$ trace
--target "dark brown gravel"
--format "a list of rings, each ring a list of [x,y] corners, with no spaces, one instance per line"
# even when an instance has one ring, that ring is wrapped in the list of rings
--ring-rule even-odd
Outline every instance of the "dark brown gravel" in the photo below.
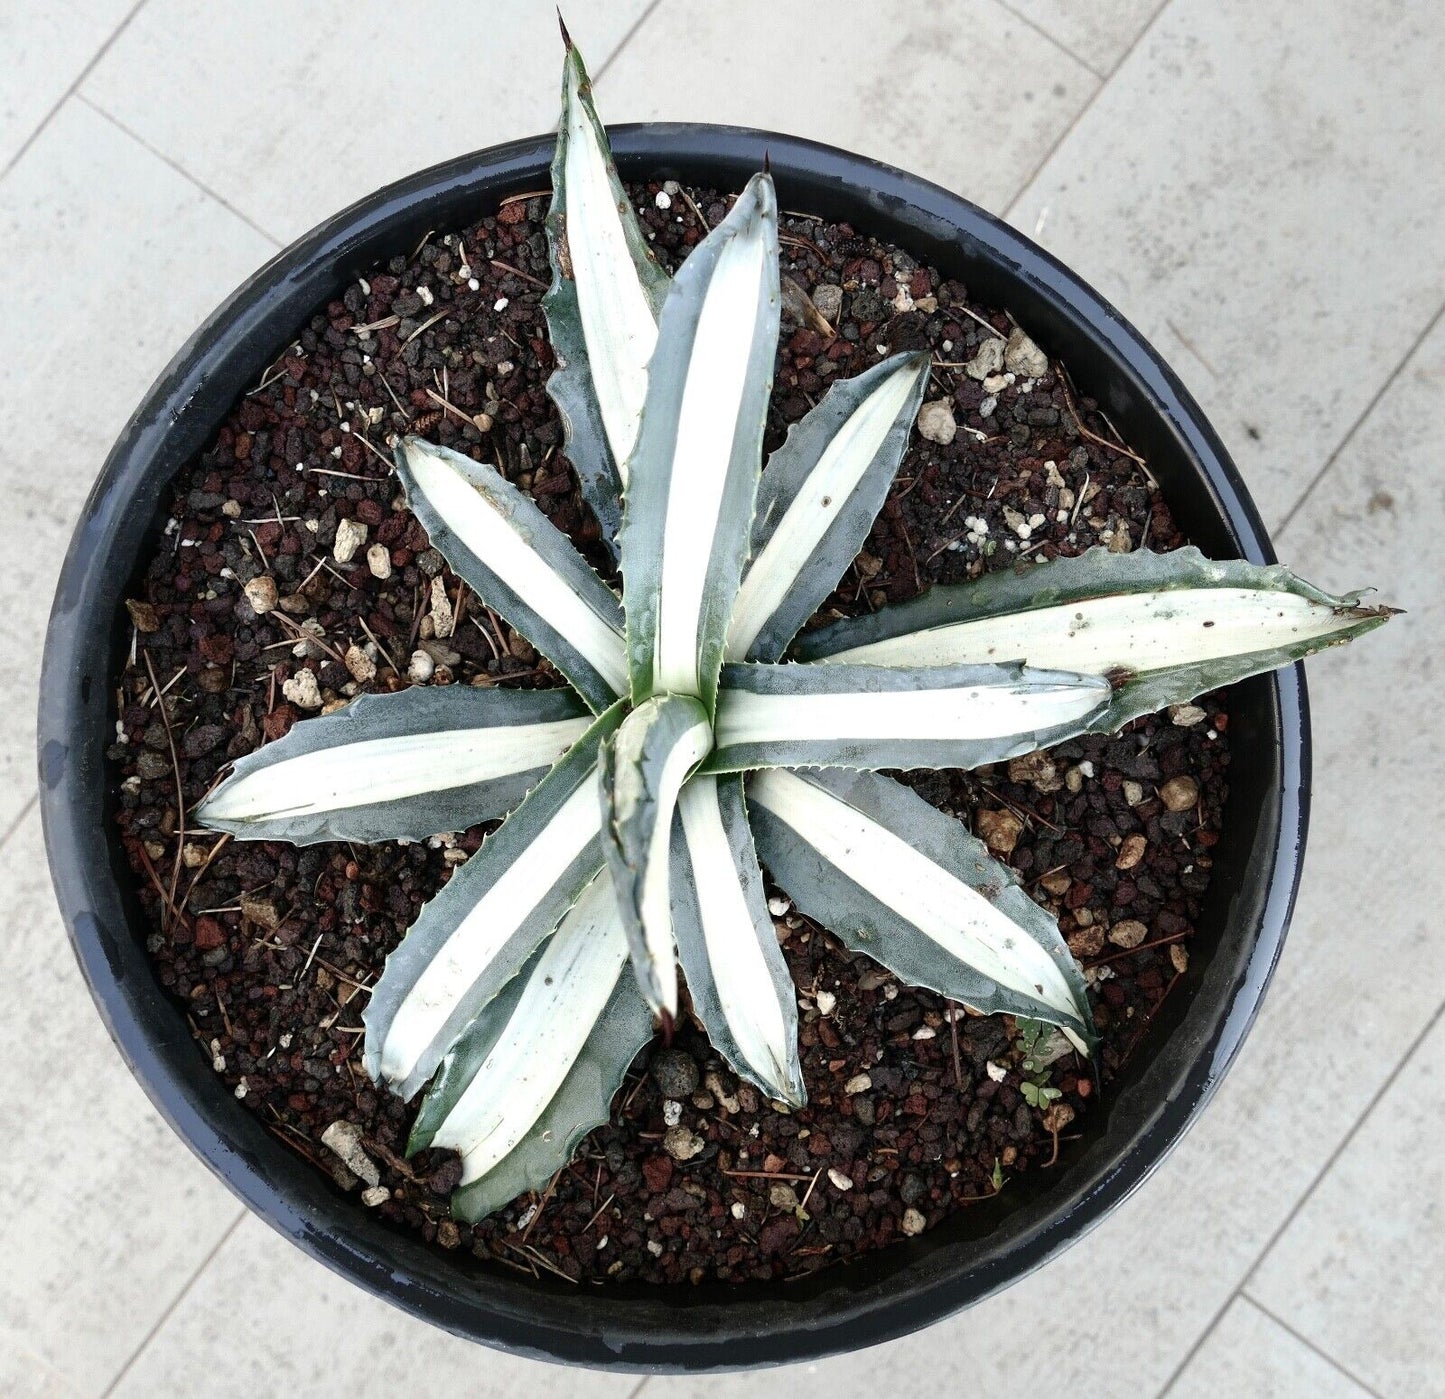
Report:
[[[364,990],[450,867],[441,844],[293,847],[182,833],[176,782],[190,811],[229,760],[285,733],[300,716],[281,687],[304,664],[330,703],[356,692],[341,657],[374,636],[380,674],[361,689],[396,689],[415,647],[431,647],[439,681],[528,687],[558,684],[556,674],[455,579],[399,499],[384,439],[411,431],[499,464],[605,572],[594,523],[579,499],[544,384],[552,362],[538,298],[549,278],[541,199],[529,199],[392,261],[313,316],[174,489],[171,525],[130,604],[139,650],[117,683],[121,739],[110,749],[121,838],[149,917],[155,966],[223,1080],[279,1139],[357,1194],[362,1187],[320,1142],[333,1121],[355,1123],[389,1193],[379,1212],[442,1246],[590,1281],[792,1277],[877,1247],[993,1192],[993,1180],[1051,1168],[1060,1135],[1064,1151],[1177,981],[1208,878],[1225,793],[1227,712],[1219,695],[1200,702],[1209,717],[1189,727],[1160,716],[993,770],[911,774],[915,789],[999,844],[1032,893],[1054,911],[1090,975],[1101,1042],[1101,1090],[1071,1053],[1045,1071],[1061,1095],[1052,1113],[1028,1105],[1011,1019],[959,1017],[938,996],[906,988],[792,912],[778,926],[803,1005],[801,1040],[810,1107],[787,1116],[728,1074],[685,1013],[662,1073],[684,1097],[682,1121],[706,1146],[683,1164],[663,1152],[663,1095],[643,1055],[613,1112],[541,1203],[528,1196],[472,1229],[446,1218],[458,1164],[447,1152],[400,1158],[414,1109],[372,1085],[359,1066]],[[928,346],[940,364],[929,397],[951,396],[960,431],[947,447],[915,439],[869,541],[823,614],[853,614],[1035,554],[1075,553],[1100,540],[1170,549],[1181,543],[1167,507],[1089,401],[1070,396],[1056,372],[1002,389],[990,416],[979,416],[985,391],[959,368],[989,335],[963,308],[1008,334],[1006,313],[968,303],[964,287],[847,227],[787,218],[782,270],[809,292],[825,281],[845,288],[837,336],[785,317],[767,446],[837,378],[859,372],[885,352]],[[654,185],[633,191],[664,262],[673,266],[700,234],[691,204],[675,195],[664,213]],[[330,559],[338,521],[350,516],[390,551],[391,579]],[[455,637],[429,642],[422,622],[434,576],[465,609]],[[257,618],[240,587],[263,570],[275,577],[285,607]],[[1166,810],[1157,789],[1179,775],[1198,783],[1198,801],[1183,813]],[[1142,946],[1123,948],[1105,934],[1130,920],[1144,927]],[[690,192],[711,224],[725,211],[716,193]],[[966,536],[970,515],[990,525],[983,549]],[[304,659],[294,653],[302,627],[319,627]],[[459,834],[460,850],[475,851],[486,827]],[[150,693],[150,668],[165,691],[164,716]],[[1025,546],[1014,526],[1044,515]]]

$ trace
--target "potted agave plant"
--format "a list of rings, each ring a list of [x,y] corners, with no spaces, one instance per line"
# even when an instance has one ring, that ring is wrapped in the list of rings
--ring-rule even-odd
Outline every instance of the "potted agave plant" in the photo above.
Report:
[[[546,231],[553,279],[543,302],[567,457],[594,522],[599,570],[474,436],[467,451],[402,431],[390,443],[405,507],[456,579],[542,657],[543,687],[411,683],[392,660],[393,691],[321,700],[314,673],[302,666],[285,686],[306,716],[227,766],[180,831],[279,844],[419,842],[501,820],[451,869],[364,992],[363,1071],[411,1117],[405,1154],[451,1152],[449,1219],[471,1224],[530,1198],[529,1222],[594,1128],[609,1121],[640,1054],[689,1020],[763,1112],[797,1114],[810,1100],[799,1044],[800,995],[781,950],[774,900],[909,987],[946,997],[953,1034],[961,1017],[1006,1017],[1032,1067],[1049,1039],[1091,1079],[1097,1039],[1089,985],[1055,917],[964,822],[891,773],[1008,764],[1086,734],[1116,734],[1134,721],[1351,639],[1382,623],[1388,611],[1320,591],[1279,566],[1207,558],[1197,549],[1102,548],[996,571],[831,622],[818,613],[865,546],[904,459],[935,365],[928,350],[903,350],[830,384],[769,455],[763,452],[784,305],[778,196],[770,172],[756,173],[668,276],[620,178],[578,51],[568,43]],[[332,1262],[410,1307],[467,1333],[567,1358],[645,1364],[733,1364],[820,1352],[899,1331],[916,1277],[872,1275],[874,1319],[855,1339],[824,1273],[772,1329],[741,1300],[673,1301],[592,1293],[590,1322],[544,1287],[444,1271],[449,1261],[375,1228],[353,1196],[331,1197],[320,1233],[297,1195],[268,1186],[264,1212]],[[92,911],[67,905],[82,960],[123,1047],[184,1133],[212,1154],[196,1081],[171,1092],[132,1010],[103,984],[126,956]],[[51,725],[41,739],[47,796],[47,821],[63,900],[77,856],[57,848],[95,763],[76,767]],[[999,1258],[968,1236],[950,1242],[988,1264],[966,1287],[930,1293],[918,1320],[969,1301],[1058,1246],[1047,1231]],[[683,1165],[704,1146],[669,1097],[660,1134],[668,1158]],[[1055,1139],[1072,1116],[1037,1076],[1021,1086]],[[276,586],[262,573],[229,584],[258,618],[277,608]],[[361,1178],[369,1164],[356,1133],[325,1142]],[[74,640],[64,582],[48,663]],[[333,571],[365,543],[365,525],[337,530]],[[254,1202],[266,1167],[230,1164],[227,1175]],[[1018,331],[1008,353],[1026,369],[1042,352]],[[716,1349],[741,1330],[768,1340],[739,1355]],[[346,661],[354,677],[374,679],[378,648]],[[1056,1221],[1084,1208],[1068,1198],[1045,1207]],[[150,689],[176,757],[162,686]],[[856,1182],[831,1168],[830,1188],[848,1193]],[[1002,335],[982,367],[1003,369]],[[793,1179],[777,1167],[735,1174]],[[149,873],[173,913],[177,895]],[[151,466],[152,501],[167,478]]]

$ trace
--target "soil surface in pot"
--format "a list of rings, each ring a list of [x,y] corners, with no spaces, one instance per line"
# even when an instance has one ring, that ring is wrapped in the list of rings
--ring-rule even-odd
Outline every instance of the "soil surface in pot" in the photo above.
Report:
[[[442,232],[355,282],[304,326],[173,489],[169,522],[128,603],[136,639],[118,686],[118,741],[109,749],[121,840],[151,927],[148,951],[219,1077],[276,1137],[380,1215],[444,1248],[588,1282],[764,1279],[800,1275],[924,1230],[1027,1173],[1065,1169],[1074,1142],[1167,995],[1188,995],[1188,952],[1226,799],[1227,716],[1221,697],[991,769],[912,774],[904,780],[983,837],[1055,914],[1086,971],[1102,1043],[1098,1081],[1071,1051],[1030,1073],[1012,1019],[973,1017],[853,956],[771,890],[779,937],[798,988],[808,1108],[788,1115],[731,1075],[685,1012],[669,1050],[655,1044],[638,1059],[611,1116],[541,1196],[527,1196],[475,1227],[450,1221],[447,1200],[461,1167],[448,1152],[402,1159],[414,1108],[372,1084],[361,1067],[361,1007],[389,952],[456,865],[477,849],[489,826],[410,846],[242,844],[186,829],[185,817],[230,760],[306,721],[302,704],[425,682],[533,687],[561,683],[555,673],[452,575],[400,499],[386,438],[415,432],[501,466],[607,575],[608,563],[561,450],[561,426],[543,387],[552,364],[540,299],[550,277],[543,225],[546,197],[520,197],[459,234]],[[982,381],[963,366],[1014,331],[1006,310],[970,303],[964,286],[847,226],[789,215],[783,223],[784,320],[766,445],[771,450],[835,379],[860,372],[885,353],[928,346],[935,364],[931,415],[928,439],[917,432],[870,540],[819,617],[858,613],[1028,557],[1184,543],[1146,470],[1057,366],[1021,344]],[[668,184],[632,190],[663,264],[673,267],[726,208],[722,195]],[[334,1122],[354,1124],[371,1166],[360,1180],[321,1141]],[[347,564],[333,555],[339,521],[364,523],[368,538]],[[438,637],[434,605],[445,591],[456,629]],[[243,587],[267,602],[271,578],[279,604],[258,617]]]

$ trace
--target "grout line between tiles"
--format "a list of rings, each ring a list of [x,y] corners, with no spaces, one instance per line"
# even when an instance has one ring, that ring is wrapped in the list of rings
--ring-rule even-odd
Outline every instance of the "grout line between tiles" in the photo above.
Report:
[[[1107,76],[1103,78],[1066,127],[1050,145],[1020,185],[1015,194],[1002,211],[1002,218],[1009,223],[1013,222],[1015,208],[1047,164],[1077,128],[1115,77],[1152,29],[1172,1],[1163,0],[1125,50]]]
[[[1239,1281],[1210,1319],[1157,1394],[1155,1399],[1164,1399],[1184,1372],[1236,1298],[1242,1295],[1262,1262],[1291,1225],[1353,1140],[1361,1127],[1386,1094],[1445,1013],[1443,1000],[1415,1037],[1306,1188],[1298,1197],[1284,1219],[1270,1235],[1241,1276]],[[1252,1305],[1259,1305],[1250,1298]]]
[[[247,1215],[248,1211],[242,1207],[220,1237],[188,1278],[157,1320],[137,1345],[120,1369],[102,1392],[100,1399],[109,1399],[188,1294],[196,1282],[205,1271]]]
[[[220,205],[277,248],[285,246],[284,241],[259,224],[234,204],[176,160],[155,146],[101,105],[76,89],[147,0],[139,0],[135,7],[75,81],[62,99],[45,119],[46,124],[64,102],[72,95],[178,174],[197,189]],[[599,81],[660,5],[662,0],[652,0],[631,26],[597,71],[592,81]],[[26,144],[34,141],[37,130]]]
[[[651,0],[651,2],[632,24],[592,77],[592,84],[600,82],[615,61],[630,44],[641,29],[659,7],[663,0]]]
[[[76,94],[80,85],[89,75],[129,25],[147,0],[137,0],[133,6],[92,56],[62,95],[46,113],[15,154],[0,171],[0,181],[17,165],[71,96]]]
[[[1375,1399],[1384,1399],[1377,1390],[1352,1372],[1317,1344],[1255,1298],[1247,1290],[1241,1292],[1240,1299],[1258,1311],[1291,1337],[1325,1361],[1335,1371]]]
[[[1298,497],[1273,532],[1274,539],[1278,540],[1334,466],[1362,426],[1440,322],[1445,312],[1445,303],[1442,303],[1355,419],[1314,476],[1305,486]]]
[[[1074,52],[1063,42],[1032,18],[1018,10],[1006,0],[994,0],[997,4],[1015,19],[1039,35],[1055,49],[1083,67],[1102,83],[1107,80],[1108,74],[1103,72]]]
[[[175,160],[153,145],[108,111],[82,93],[76,93],[75,98],[162,162],[202,193],[217,203],[277,248],[284,246],[281,240],[264,228]]]
[[[32,794],[24,805],[11,821],[0,836],[0,851],[4,850],[10,840],[25,821],[38,802],[38,794]]]

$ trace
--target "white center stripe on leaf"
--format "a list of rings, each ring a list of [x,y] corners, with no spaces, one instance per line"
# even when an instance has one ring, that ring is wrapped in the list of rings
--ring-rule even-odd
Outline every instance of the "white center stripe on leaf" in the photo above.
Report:
[[[459,1001],[533,909],[599,832],[601,816],[596,796],[594,768],[518,858],[495,881],[448,938],[399,1007],[381,1051],[381,1072],[391,1083],[403,1082],[443,1027]]]
[[[1320,637],[1340,628],[1340,618],[1332,608],[1285,591],[1232,588],[1196,588],[1116,595],[946,625],[864,645],[823,658],[830,662],[850,661],[892,665],[956,664],[1021,660],[1034,667],[1097,674],[1120,668],[1139,673],[1268,650]]]
[[[770,970],[760,948],[719,807],[716,778],[699,775],[682,788],[679,803],[692,868],[703,935],[720,1006],[743,1058],[776,1085],[786,1085],[791,1077],[788,1034]]]
[[[918,374],[911,365],[899,370],[878,387],[834,436],[807,481],[744,576],[730,623],[726,660],[744,659],[760,631],[787,595],[797,577],[867,470],[913,389]]]
[[[877,739],[960,741],[993,738],[1048,728],[1080,718],[1099,708],[1109,696],[1107,682],[1045,685],[1024,678],[1015,684],[869,693],[770,695],[729,688],[720,691],[715,729],[717,747],[804,740]]]
[[[1060,968],[1038,943],[979,893],[891,831],[828,792],[785,771],[772,769],[756,774],[749,786],[750,799],[764,806],[796,832],[852,882],[889,907],[951,955],[1005,987],[1042,1000],[1067,1016],[1078,1014],[1074,999]]]
[[[569,118],[565,173],[569,205],[566,232],[584,337],[588,348],[588,364],[602,420],[625,486],[627,459],[635,442],[647,387],[647,367],[657,340],[657,323],[637,276],[607,171],[607,160],[576,91],[576,76],[569,66]]]
[[[626,939],[616,912],[615,892],[605,872],[590,884],[560,926],[535,967],[505,1029],[436,1134],[433,1145],[459,1150],[463,1157],[463,1184],[482,1177],[518,1145],[556,1094],[608,1002],[627,955]]]
[[[719,257],[696,328],[678,419],[664,531],[654,668],[657,689],[686,694],[698,694],[698,625],[750,361],[750,351],[764,285],[766,245],[764,238],[744,233],[729,240]]]
[[[670,1014],[675,1011],[677,992],[675,957],[670,908],[670,842],[673,812],[687,776],[706,755],[712,744],[712,734],[705,724],[689,730],[668,755],[658,782],[658,806],[660,815],[650,837],[647,869],[641,901],[641,914],[654,976],[659,989],[662,1006]]]
[[[418,486],[460,541],[566,640],[570,642],[619,695],[628,689],[628,677],[623,639],[609,621],[599,616],[577,592],[532,548],[495,504],[474,488],[442,458],[428,451],[411,453],[408,461]]]
[[[355,808],[478,783],[512,774],[550,767],[582,736],[591,721],[586,717],[535,724],[461,729],[366,740],[306,753],[241,776],[222,787],[207,804],[207,818],[234,821],[270,819]]]

